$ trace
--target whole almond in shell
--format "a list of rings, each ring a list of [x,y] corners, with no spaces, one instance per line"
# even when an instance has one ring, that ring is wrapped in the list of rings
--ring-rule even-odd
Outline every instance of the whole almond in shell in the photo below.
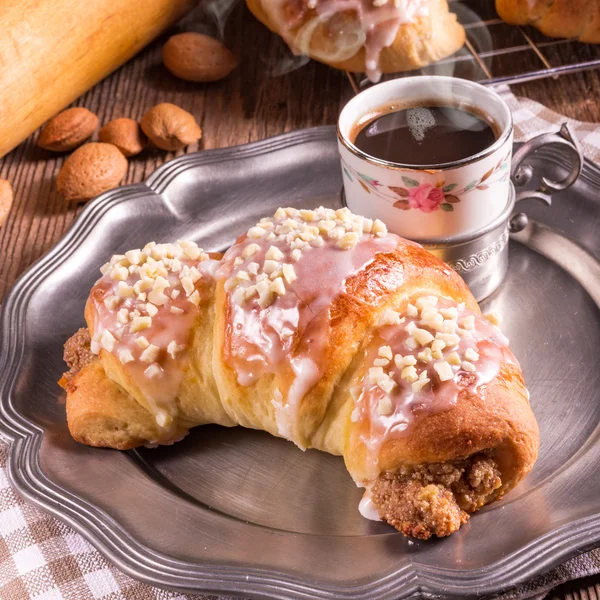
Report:
[[[8,217],[13,201],[13,193],[11,185],[7,180],[0,179],[0,227],[5,223]]]
[[[138,154],[143,150],[147,143],[147,139],[142,130],[138,122],[129,118],[118,118],[109,122],[100,129],[99,136],[100,142],[109,143],[114,145],[122,152],[125,157],[130,157]]]
[[[237,60],[230,50],[218,40],[205,35],[193,32],[175,34],[167,41],[162,50],[163,63],[170,72],[181,79],[196,82],[210,82],[219,80],[227,76],[237,65]]]
[[[58,175],[56,183],[58,190],[67,201],[80,201],[89,199],[117,186],[125,176],[128,164],[127,160],[115,145],[103,143],[87,143],[79,148],[66,159]]]
[[[38,146],[45,149],[57,152],[64,152],[72,150],[79,146],[93,134],[98,125],[98,117],[93,113],[87,109],[82,107],[76,107],[65,110],[54,117],[45,125],[41,131],[37,141]]]
[[[143,131],[147,136],[158,148],[169,151],[175,151],[195,142],[201,138],[202,132],[193,115],[177,106],[169,103],[161,103],[148,110],[143,116],[140,124]]]

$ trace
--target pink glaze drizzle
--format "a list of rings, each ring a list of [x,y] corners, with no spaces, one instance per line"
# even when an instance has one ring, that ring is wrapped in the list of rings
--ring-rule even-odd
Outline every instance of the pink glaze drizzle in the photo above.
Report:
[[[344,293],[346,280],[366,267],[377,253],[394,250],[400,239],[390,233],[380,238],[370,234],[362,234],[353,249],[345,250],[336,246],[336,241],[326,238],[320,247],[308,247],[302,251],[300,260],[292,261],[292,251],[287,240],[245,239],[232,247],[225,254],[219,276],[228,278],[238,269],[246,270],[251,262],[264,263],[266,251],[274,245],[284,254],[280,262],[293,264],[297,279],[287,286],[286,292],[266,308],[261,308],[255,297],[240,305],[229,296],[231,323],[225,342],[224,359],[234,370],[241,385],[249,386],[266,373],[282,375],[289,368],[294,377],[285,398],[273,400],[280,434],[304,448],[303,443],[295,433],[297,426],[297,412],[302,399],[321,377],[325,366],[323,359],[329,335],[329,310],[336,297]],[[256,242],[261,249],[234,268],[235,259],[242,256],[245,247]]]
[[[371,0],[262,0],[269,6],[283,38],[294,52],[313,56],[329,62],[341,62],[352,57],[363,45],[365,49],[365,70],[370,80],[374,82],[380,81],[381,73],[379,63],[382,50],[394,43],[400,26],[429,14],[428,2],[424,0],[388,0],[384,3]],[[335,40],[336,52],[329,52],[310,47],[313,30],[320,24],[327,24]],[[353,13],[356,17],[354,30],[350,29],[347,20],[340,19],[337,23],[336,18],[345,13]]]
[[[387,439],[410,435],[412,426],[419,417],[449,410],[456,405],[460,391],[465,389],[485,395],[481,388],[492,381],[498,374],[503,363],[518,365],[518,361],[508,347],[508,340],[499,329],[483,317],[446,298],[439,298],[437,308],[458,307],[458,321],[469,314],[474,317],[475,329],[464,332],[457,347],[443,349],[445,360],[453,350],[462,356],[469,347],[480,355],[474,372],[468,372],[458,365],[454,367],[454,379],[441,382],[433,368],[436,360],[426,364],[418,361],[419,369],[426,370],[431,383],[416,393],[412,391],[411,384],[400,377],[400,370],[391,360],[389,372],[397,386],[389,393],[393,411],[389,414],[379,414],[379,403],[387,395],[379,386],[370,382],[368,375],[364,377],[352,418],[356,422],[368,424],[362,439],[367,448],[368,468],[373,479],[379,474],[379,457],[381,448]],[[377,358],[380,346],[390,346],[393,354],[416,356],[424,347],[410,348],[405,344],[409,336],[405,326],[412,322],[435,335],[435,331],[419,323],[419,317],[409,318],[405,316],[402,324],[381,326],[376,331],[365,353],[367,372]]]
[[[109,351],[120,361],[123,351],[129,351],[134,359],[122,364],[122,368],[147,400],[161,430],[161,438],[150,443],[173,443],[187,433],[177,429],[174,423],[175,399],[184,376],[187,354],[195,321],[200,309],[188,299],[179,279],[180,272],[168,271],[165,278],[171,286],[166,289],[167,300],[165,304],[157,306],[158,311],[152,318],[151,327],[135,332],[131,332],[131,320],[127,323],[119,322],[119,311],[124,309],[128,312],[138,310],[141,316],[148,316],[147,300],[141,300],[136,295],[120,299],[116,307],[110,308],[105,305],[106,298],[118,295],[118,281],[112,278],[109,270],[92,288],[89,301],[93,307],[94,333],[92,348],[97,354],[100,350]],[[210,298],[210,288],[214,283],[214,273],[220,261],[208,259],[204,256],[200,259],[178,258],[182,268],[197,268],[202,277],[193,285],[200,295],[199,306]],[[143,350],[136,341],[144,337],[149,344],[158,347],[158,357],[151,363],[141,361]],[[116,340],[113,349],[102,348],[102,334],[109,331]],[[123,281],[131,287],[140,280],[140,273],[133,272]],[[167,349],[172,342],[179,347],[175,356],[171,355]],[[150,377],[147,370],[152,365],[158,366],[157,375]],[[170,293],[174,290],[180,291],[176,298],[171,298]],[[172,306],[182,312],[175,314],[171,311]]]

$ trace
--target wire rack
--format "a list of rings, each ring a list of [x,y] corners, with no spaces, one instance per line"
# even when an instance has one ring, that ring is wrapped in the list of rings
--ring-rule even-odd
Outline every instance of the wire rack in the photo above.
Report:
[[[384,80],[418,74],[434,74],[455,76],[489,85],[512,84],[586,70],[600,67],[600,46],[580,43],[574,40],[548,38],[533,28],[508,25],[499,18],[495,10],[493,0],[450,0],[450,7],[466,30],[467,37],[465,46],[452,56],[417,71],[384,75]],[[347,73],[355,93],[370,84],[365,75]]]

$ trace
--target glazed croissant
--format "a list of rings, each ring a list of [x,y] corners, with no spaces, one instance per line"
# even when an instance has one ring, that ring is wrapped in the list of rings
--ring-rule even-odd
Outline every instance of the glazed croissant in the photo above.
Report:
[[[595,43],[600,43],[600,0],[496,0],[496,8],[501,18],[508,23],[519,25],[532,25],[545,35],[553,37],[575,38],[582,42]]]
[[[449,535],[468,519],[470,513],[510,491],[531,469],[537,456],[539,436],[519,365],[498,328],[484,317],[459,275],[420,246],[389,233],[383,223],[353,215],[348,209],[279,210],[250,229],[222,256],[206,254],[195,243],[153,244],[112,257],[91,292],[85,311],[87,326],[66,342],[65,357],[71,369],[60,382],[67,389],[67,415],[70,432],[78,442],[121,449],[176,442],[193,426],[211,423],[260,429],[293,442],[301,448],[316,448],[343,457],[351,477],[366,490],[360,512],[390,523],[405,534],[423,538]]]
[[[465,42],[465,32],[453,13],[449,12],[447,0],[247,0],[248,7],[261,22],[283,38],[294,52],[305,55],[340,69],[367,73],[372,81],[377,81],[383,73],[416,69],[446,57],[460,49]]]

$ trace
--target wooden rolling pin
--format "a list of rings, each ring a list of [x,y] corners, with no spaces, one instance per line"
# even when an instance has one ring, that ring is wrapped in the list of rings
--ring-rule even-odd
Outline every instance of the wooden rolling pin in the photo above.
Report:
[[[5,155],[46,121],[134,55],[157,35],[176,21],[196,4],[198,0],[0,0],[0,157]]]

